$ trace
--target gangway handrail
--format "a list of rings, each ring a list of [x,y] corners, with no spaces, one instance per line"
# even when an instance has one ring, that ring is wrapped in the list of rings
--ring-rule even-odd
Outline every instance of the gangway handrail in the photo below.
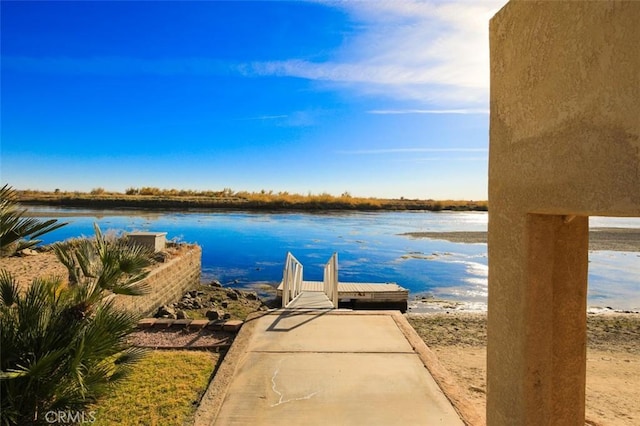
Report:
[[[293,256],[291,252],[288,252],[283,273],[283,282],[282,305],[285,308],[292,301],[299,296],[302,291],[303,271],[303,265]]]
[[[324,281],[323,279],[324,292],[332,303],[335,309],[338,307],[338,255],[336,251],[325,265],[324,270]]]

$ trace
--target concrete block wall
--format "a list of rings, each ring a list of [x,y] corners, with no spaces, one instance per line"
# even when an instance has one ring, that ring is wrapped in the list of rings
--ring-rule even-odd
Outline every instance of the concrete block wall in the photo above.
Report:
[[[115,303],[118,306],[145,316],[150,316],[159,306],[176,301],[189,289],[199,285],[201,276],[201,258],[202,250],[200,246],[190,244],[187,249],[178,257],[172,259],[159,267],[155,268],[145,280],[150,288],[150,292],[142,296],[116,296]]]

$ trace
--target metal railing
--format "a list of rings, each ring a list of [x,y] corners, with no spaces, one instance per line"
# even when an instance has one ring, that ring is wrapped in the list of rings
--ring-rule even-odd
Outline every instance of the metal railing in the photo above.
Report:
[[[292,301],[302,293],[303,269],[303,265],[288,251],[285,263],[285,267],[283,273],[283,282],[282,305],[284,308]]]
[[[324,268],[324,278],[323,282],[324,288],[324,292],[332,303],[335,309],[338,307],[338,254],[334,253],[326,264]]]

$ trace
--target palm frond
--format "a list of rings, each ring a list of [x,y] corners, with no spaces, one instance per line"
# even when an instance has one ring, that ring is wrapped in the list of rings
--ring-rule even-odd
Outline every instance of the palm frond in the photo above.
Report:
[[[145,285],[140,281],[148,275],[146,268],[151,262],[150,251],[118,240],[106,238],[96,225],[96,238],[92,240],[78,240],[55,244],[54,251],[69,273],[70,286],[63,286],[60,279],[36,279],[26,291],[19,293],[16,281],[8,272],[0,271],[0,385],[1,400],[0,422],[8,424],[32,424],[38,413],[59,408],[82,407],[99,396],[113,383],[125,377],[145,351],[131,347],[127,339],[128,334],[134,330],[138,317],[133,313],[116,309],[111,299],[114,293],[139,294],[144,293]]]
[[[0,304],[8,307],[13,305],[16,301],[18,299],[19,291],[17,282],[11,273],[3,269],[0,272]]]
[[[0,190],[0,255],[12,255],[15,251],[34,246],[42,241],[36,239],[45,234],[53,231],[67,224],[60,222],[56,219],[42,220],[35,218],[24,217],[28,210],[19,208],[15,191],[6,184]]]
[[[0,421],[11,424],[31,424],[36,413],[58,408],[83,407],[100,396],[112,383],[124,377],[141,354],[138,350],[132,349],[126,338],[135,327],[138,316],[130,312],[117,310],[111,302],[104,302],[105,290],[98,287],[95,279],[89,279],[77,286],[63,286],[58,279],[35,280],[25,292],[12,295],[3,296],[11,305],[0,304],[0,346],[2,353],[0,360],[0,392],[3,396],[0,417]],[[0,281],[6,281],[5,286],[13,283],[9,274],[0,275]]]
[[[56,370],[60,362],[61,358],[65,356],[66,348],[60,348],[55,350],[45,353],[38,357],[33,359],[28,363],[22,364],[18,364],[13,368],[6,370],[8,377],[5,379],[15,379],[25,377],[31,379],[50,376],[52,372]]]
[[[78,242],[77,246],[73,249],[77,260],[77,263],[85,277],[90,278],[96,278],[101,272],[102,265],[100,256],[97,252],[95,244],[92,241],[85,239]]]
[[[120,284],[115,286],[111,289],[113,293],[118,295],[133,296],[141,296],[149,293],[151,288],[146,282],[142,281],[136,281],[131,283],[126,283]]]
[[[110,377],[110,382],[116,382],[125,378],[130,374],[134,366],[149,353],[148,349],[136,347],[130,347],[120,353],[114,363],[116,369]]]

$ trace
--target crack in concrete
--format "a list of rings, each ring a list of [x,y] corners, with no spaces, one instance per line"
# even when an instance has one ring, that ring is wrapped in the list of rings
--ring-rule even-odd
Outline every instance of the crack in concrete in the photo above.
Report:
[[[278,363],[277,367],[273,374],[271,379],[272,385],[272,389],[279,397],[278,402],[269,406],[273,408],[277,406],[291,402],[310,399],[319,392],[317,391],[302,397],[288,399],[284,401],[284,394],[277,389],[276,378],[280,370],[281,364],[283,360],[281,359]]]

